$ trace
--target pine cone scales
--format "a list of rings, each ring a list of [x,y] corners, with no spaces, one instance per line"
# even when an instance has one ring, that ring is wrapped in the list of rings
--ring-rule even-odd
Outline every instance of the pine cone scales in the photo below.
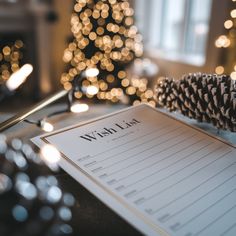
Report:
[[[157,99],[160,106],[163,106],[168,108],[168,110],[173,111],[176,109],[173,104],[175,97],[179,94],[175,94],[177,90],[176,89],[176,85],[173,79],[167,79],[163,80],[159,80],[157,84],[156,93],[157,91]]]
[[[165,107],[170,111],[180,111],[184,115],[202,122],[208,122],[221,129],[227,129],[236,132],[236,82],[232,80],[229,76],[223,75],[216,75],[198,73],[192,74],[184,75],[181,80],[175,80],[171,78],[165,78],[158,81],[156,87],[156,97],[159,105]]]

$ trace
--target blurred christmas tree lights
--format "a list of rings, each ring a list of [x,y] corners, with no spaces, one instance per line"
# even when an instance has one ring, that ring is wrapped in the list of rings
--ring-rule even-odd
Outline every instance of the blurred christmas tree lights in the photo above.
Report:
[[[224,27],[226,31],[226,34],[222,35],[221,35],[216,39],[215,44],[216,47],[221,49],[221,64],[219,65],[215,68],[215,72],[219,75],[223,74],[227,74],[230,75],[231,79],[236,80],[236,55],[235,51],[236,49],[236,1],[232,0],[232,8],[229,13],[229,17],[224,23]]]
[[[74,12],[71,17],[71,30],[73,34],[73,42],[69,43],[68,47],[65,49],[63,59],[70,67],[67,73],[62,74],[61,82],[66,90],[70,90],[73,86],[73,81],[76,76],[84,77],[80,81],[81,90],[75,91],[74,96],[78,99],[86,97],[89,98],[95,98],[98,100],[109,100],[113,102],[128,100],[128,103],[133,103],[138,98],[141,102],[141,97],[144,97],[147,89],[147,81],[136,79],[131,80],[128,76],[126,69],[134,59],[142,56],[143,52],[142,37],[138,32],[138,30],[134,23],[133,15],[134,11],[127,0],[76,0],[74,7]],[[92,75],[88,73],[83,74],[88,70],[98,71],[97,75]]]
[[[24,48],[24,43],[20,40],[16,40],[14,44],[12,45],[7,45],[3,46],[0,52],[0,84],[2,84],[4,83],[10,78],[11,74],[15,72],[20,68],[21,60],[23,56],[22,51],[23,46]]]
[[[16,40],[14,44],[10,45],[3,46],[0,52],[0,101],[6,97],[7,96],[12,94],[20,85],[24,83],[28,76],[32,73],[34,67],[30,64],[26,64],[22,65],[22,61],[23,55],[22,50],[24,46],[24,43],[20,40]]]

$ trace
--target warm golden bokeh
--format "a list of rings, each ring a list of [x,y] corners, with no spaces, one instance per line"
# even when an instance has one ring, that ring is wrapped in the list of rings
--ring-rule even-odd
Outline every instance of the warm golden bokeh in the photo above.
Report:
[[[22,49],[24,45],[22,41],[17,39],[13,45],[7,45],[2,48],[0,48],[0,85],[4,83],[10,78],[11,74],[19,70],[20,66],[20,61],[22,58]]]
[[[215,73],[219,75],[224,74],[230,75],[231,79],[234,80],[236,79],[236,66],[235,68],[236,60],[236,52],[235,54],[236,46],[236,39],[235,35],[236,25],[236,9],[231,9],[229,12],[229,19],[227,19],[224,23],[224,27],[226,32],[224,35],[220,35],[215,41],[215,46],[220,49],[221,56],[222,60],[220,61],[221,65],[216,66],[215,71]],[[234,8],[236,7],[235,5]]]
[[[121,100],[124,95],[135,95],[145,102],[151,97],[149,92],[145,95],[147,87],[141,80],[137,83],[132,85],[132,78],[128,78],[126,73],[123,68],[136,58],[142,56],[143,52],[142,37],[138,32],[138,30],[134,23],[133,17],[134,11],[127,0],[106,0],[102,1],[86,0],[77,0],[74,8],[74,12],[71,17],[71,30],[73,34],[73,42],[65,49],[63,58],[64,62],[69,64],[70,68],[67,73],[64,73],[61,78],[61,82],[65,89],[69,89],[71,83],[76,76],[82,76],[83,72],[90,68],[99,68],[99,75],[92,78],[86,77],[82,83],[82,91],[87,98],[95,97],[100,100],[106,99],[115,102]],[[75,98],[82,98],[82,93],[76,93]],[[122,88],[116,88],[117,86]]]

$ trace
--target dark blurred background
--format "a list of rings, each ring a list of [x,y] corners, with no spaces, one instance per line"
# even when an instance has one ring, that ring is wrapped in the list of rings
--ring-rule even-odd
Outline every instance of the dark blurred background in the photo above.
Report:
[[[228,18],[235,2],[230,0],[177,0],[173,1],[167,0],[132,0],[131,3],[134,9],[135,22],[143,36],[144,44],[144,55],[151,60],[158,67],[156,78],[163,76],[179,77],[183,74],[197,71],[222,74],[222,65],[226,60],[227,55],[222,54],[223,47],[219,50],[216,45],[217,38],[227,32],[227,27],[223,24]],[[62,59],[64,50],[67,46],[72,34],[70,30],[70,19],[75,1],[72,0],[0,0],[0,51],[0,62],[2,67],[4,56],[3,48],[7,46],[11,47],[18,43],[18,50],[18,66],[28,63],[32,64],[34,69],[28,80],[16,93],[16,95],[1,103],[1,111],[8,110],[10,101],[14,104],[18,104],[20,99],[20,107],[30,104],[61,88],[60,78],[66,67]],[[9,77],[9,72],[4,71],[5,77],[0,79],[0,84]],[[231,73],[225,70],[223,72]]]
[[[73,1],[61,0],[51,1],[53,0],[0,0],[0,46],[1,50],[8,45],[11,47],[17,40],[21,42],[19,65],[22,65],[26,63],[32,64],[34,69],[30,77],[21,89],[17,92],[21,100],[26,103],[30,103],[43,97],[47,94],[60,88],[60,77],[64,68],[62,58],[63,52],[66,47],[66,43],[70,35],[70,17],[73,7]],[[10,99],[12,100],[16,100],[16,95]],[[2,51],[0,55],[4,55]]]

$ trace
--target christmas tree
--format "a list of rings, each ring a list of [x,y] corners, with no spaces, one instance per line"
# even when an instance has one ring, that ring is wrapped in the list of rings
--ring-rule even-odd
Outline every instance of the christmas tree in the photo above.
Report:
[[[64,51],[63,60],[67,63],[69,68],[67,72],[62,74],[61,82],[66,90],[70,90],[74,85],[74,83],[79,83],[79,90],[75,91],[74,96],[79,99],[84,97],[93,98],[100,100],[109,100],[113,102],[117,102],[127,97],[131,98],[131,102],[135,100],[132,96],[140,97],[147,91],[147,85],[143,86],[142,81],[133,85],[127,77],[126,67],[137,57],[141,57],[143,52],[142,37],[138,32],[138,30],[134,23],[133,16],[134,12],[127,0],[76,0],[74,7],[74,12],[71,17],[71,30],[73,34],[73,40]]]
[[[10,43],[6,45],[0,45],[0,86],[6,82],[10,77],[12,73],[16,72],[20,67],[22,63],[23,52],[22,51],[24,45],[22,41],[21,40],[17,40],[13,43]]]
[[[218,37],[215,42],[215,46],[221,50],[220,53],[220,64],[215,68],[215,72],[220,75],[224,73],[225,74],[230,75],[231,79],[236,80],[236,52],[235,54],[236,48],[236,1],[232,0],[231,4],[230,2],[230,7],[229,18],[224,22],[225,34]]]
[[[22,66],[24,46],[23,42],[21,40],[17,40],[14,42],[8,43],[4,45],[0,45],[0,102],[6,98],[7,97],[13,95],[15,90],[22,84],[24,83],[26,79],[31,73],[33,69],[32,65],[30,64],[25,64]]]

